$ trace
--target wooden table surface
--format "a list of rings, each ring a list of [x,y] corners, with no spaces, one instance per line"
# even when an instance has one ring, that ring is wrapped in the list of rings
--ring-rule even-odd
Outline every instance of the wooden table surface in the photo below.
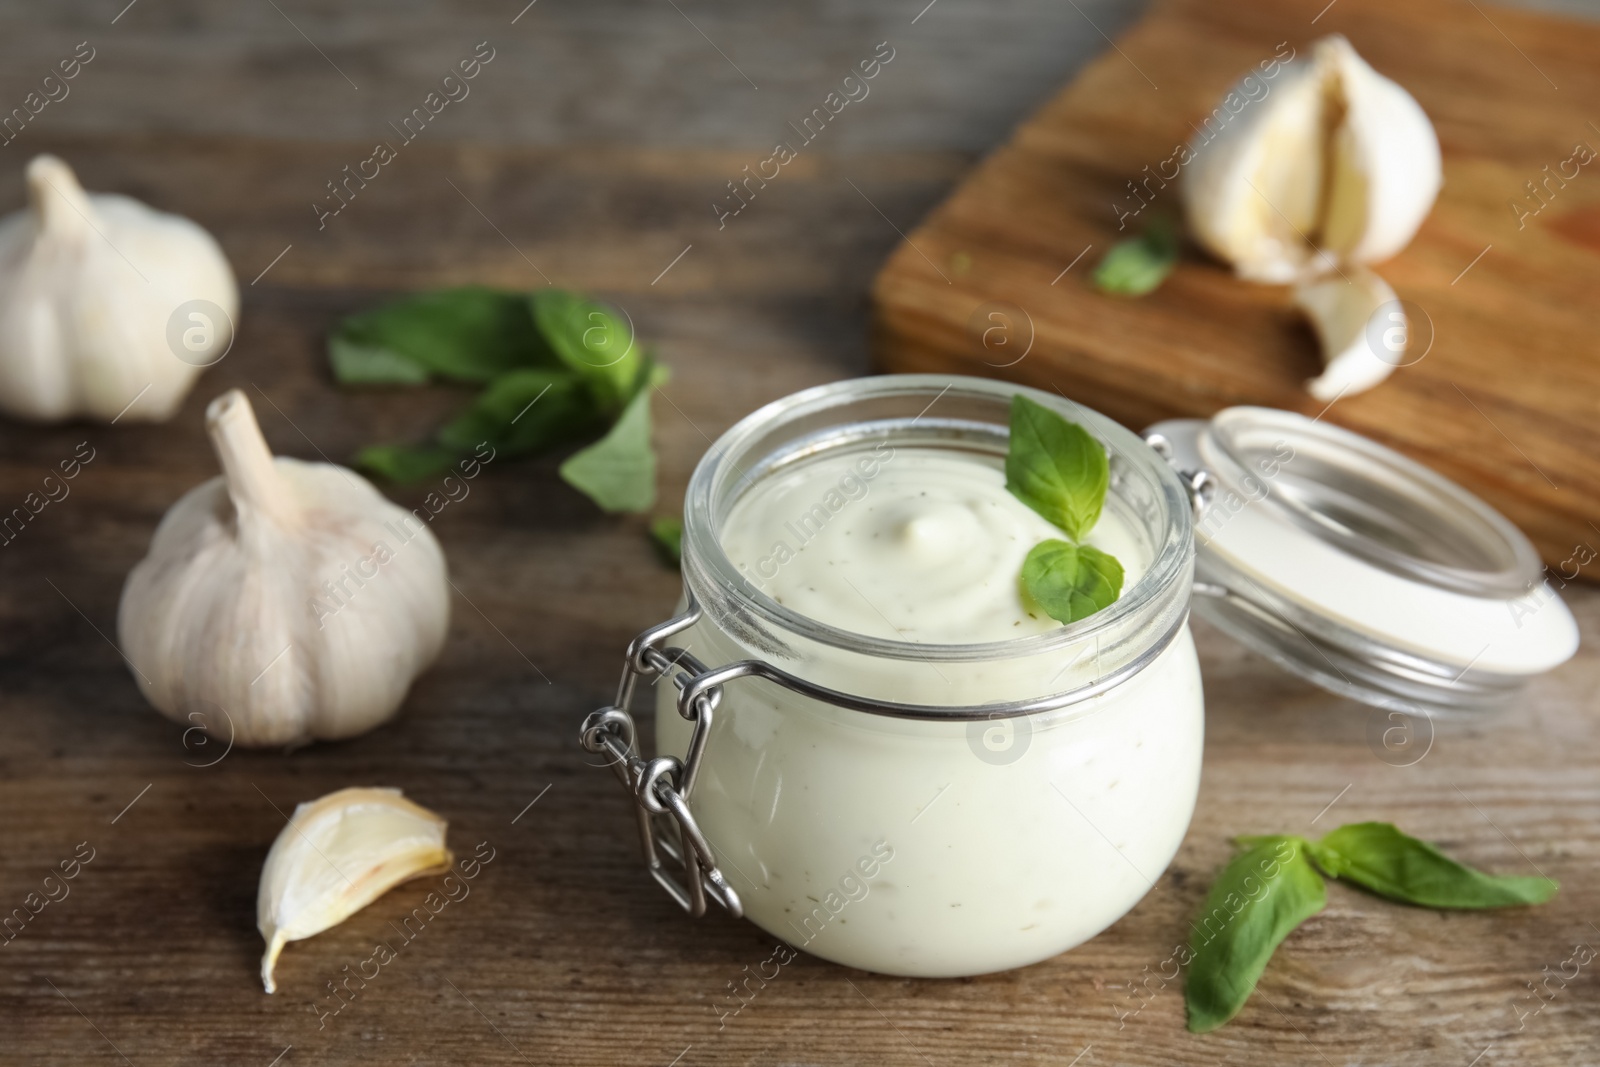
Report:
[[[884,256],[975,159],[1138,13],[1122,3],[806,2],[769,10],[728,3],[411,3],[337,12],[297,0],[238,5],[96,2],[0,6],[0,105],[8,109],[84,39],[97,50],[65,99],[47,106],[0,155],[0,206],[21,203],[20,167],[34,151],[61,153],[92,189],[123,191],[197,219],[219,236],[245,289],[239,340],[168,426],[0,426],[0,503],[8,510],[86,440],[97,458],[0,556],[0,913],[22,906],[58,862],[91,853],[69,891],[0,945],[0,1064],[969,1064],[1571,1064],[1600,1062],[1600,988],[1592,965],[1562,977],[1575,943],[1600,945],[1599,590],[1568,591],[1589,645],[1495,722],[1446,730],[1401,757],[1370,741],[1387,723],[1294,680],[1197,624],[1210,719],[1200,804],[1186,842],[1155,890],[1114,928],[1066,956],[1016,972],[956,982],[888,979],[801,957],[724,1026],[716,1013],[733,982],[771,953],[770,937],[723,916],[692,923],[643,874],[623,797],[574,744],[582,715],[608,699],[627,639],[671,608],[678,582],[654,560],[638,520],[606,519],[560,483],[553,460],[493,467],[434,521],[459,589],[447,648],[394,721],[362,739],[283,753],[204,748],[145,705],[112,641],[120,586],[168,504],[215,470],[200,425],[204,402],[232,385],[247,390],[280,454],[345,459],[361,444],[416,435],[461,400],[453,392],[343,393],[330,383],[321,340],[335,318],[399,290],[467,282],[590,289],[624,307],[676,374],[656,412],[665,501],[677,497],[706,442],[760,402],[868,369],[865,289]],[[1188,1035],[1169,961],[1234,833],[1315,831],[1356,819],[1390,819],[1485,868],[1560,878],[1563,894],[1531,912],[1446,915],[1388,905],[1334,886],[1326,912],[1289,938],[1240,1019],[1214,1035]],[[351,784],[392,785],[448,817],[458,851],[486,841],[495,857],[472,887],[335,1017],[321,998],[427,890],[413,885],[283,955],[276,996],[261,993],[253,903],[261,861],[293,804]],[[322,232],[309,205],[482,40],[497,51],[468,98],[451,107]],[[749,165],[883,40],[897,50],[871,92],[720,230],[712,205]]]

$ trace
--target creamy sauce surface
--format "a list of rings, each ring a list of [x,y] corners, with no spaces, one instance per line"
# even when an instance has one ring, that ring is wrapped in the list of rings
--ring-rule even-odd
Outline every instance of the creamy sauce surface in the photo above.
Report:
[[[1018,580],[1025,557],[1041,540],[1066,539],[1066,534],[1007,491],[1001,457],[945,449],[878,446],[875,450],[825,454],[763,478],[735,504],[724,527],[721,544],[736,566],[774,600],[815,621],[873,637],[933,644],[987,643],[1046,632],[1061,626],[1025,595]],[[1108,507],[1086,542],[1116,557],[1125,569],[1124,593],[1149,567],[1148,553],[1125,521]]]

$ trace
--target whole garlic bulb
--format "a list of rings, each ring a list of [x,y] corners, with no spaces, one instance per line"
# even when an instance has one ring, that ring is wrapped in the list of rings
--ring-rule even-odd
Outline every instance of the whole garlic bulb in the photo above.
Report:
[[[1251,73],[1229,95],[1247,101],[1232,115],[1217,131],[1209,118],[1188,146],[1192,157],[1181,189],[1187,218],[1195,238],[1210,252],[1233,265],[1240,276],[1258,282],[1287,283],[1316,274],[1336,264],[1366,264],[1389,258],[1409,243],[1434,203],[1442,180],[1440,149],[1435,131],[1421,107],[1407,91],[1369,66],[1342,35],[1316,41],[1307,62],[1290,61],[1270,84]]]
[[[449,586],[443,554],[431,532],[411,513],[387,501],[372,485],[344,467],[271,456],[245,394],[233,389],[207,406],[206,427],[225,473],[189,491],[166,513],[153,538],[149,554],[128,574],[117,623],[122,647],[148,700],[169,718],[201,727],[218,740],[261,746],[350,737],[374,728],[395,713],[415,677],[437,656],[445,639],[449,613]]]
[[[82,415],[107,422],[119,418],[164,422],[178,408],[200,371],[228,350],[239,303],[238,286],[217,242],[198,224],[121,195],[87,195],[68,166],[53,155],[33,158],[25,171],[30,207],[0,219],[0,410],[17,417],[48,422]]]

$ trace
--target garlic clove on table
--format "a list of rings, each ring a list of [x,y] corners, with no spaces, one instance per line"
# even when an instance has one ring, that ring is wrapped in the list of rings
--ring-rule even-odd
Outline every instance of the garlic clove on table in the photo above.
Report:
[[[121,645],[145,696],[163,714],[223,741],[248,746],[283,745],[356,736],[389,719],[400,706],[414,677],[435,659],[444,642],[449,616],[449,585],[443,553],[430,530],[412,513],[389,502],[364,478],[340,466],[271,456],[245,394],[233,389],[209,404],[206,427],[225,473],[187,492],[162,519],[147,555],[129,574],[118,613]]]
[[[57,157],[41,154],[25,168],[29,207],[0,219],[0,411],[30,420],[53,421],[82,416],[104,421],[126,420],[165,421],[179,407],[201,370],[227,353],[239,307],[238,285],[218,243],[198,224],[118,194],[86,194],[71,169]]]
[[[1248,101],[1229,117],[1216,133],[1210,118],[1189,145],[1191,158],[1181,192],[1190,229],[1203,247],[1234,266],[1240,277],[1259,282],[1286,283],[1318,275],[1336,264],[1366,264],[1389,258],[1410,242],[1435,200],[1443,178],[1438,139],[1425,113],[1407,91],[1369,66],[1342,35],[1316,41],[1306,61],[1291,60],[1270,84],[1252,72],[1229,95]]]
[[[266,993],[275,993],[274,967],[286,942],[307,938],[337,925],[402,882],[447,871],[454,860],[445,845],[447,820],[404,798],[398,789],[348,788],[297,806],[290,820],[273,843],[262,870],[257,900],[258,928],[266,943],[260,971]]]
[[[1362,267],[1348,267],[1340,274],[1297,286],[1294,295],[1296,306],[1306,314],[1318,336],[1325,364],[1323,373],[1305,384],[1314,398],[1329,403],[1345,395],[1353,395],[1377,385],[1394,370],[1406,348],[1408,327],[1405,312],[1393,289],[1377,274]],[[1391,308],[1389,320],[1375,322],[1373,317],[1388,304]]]

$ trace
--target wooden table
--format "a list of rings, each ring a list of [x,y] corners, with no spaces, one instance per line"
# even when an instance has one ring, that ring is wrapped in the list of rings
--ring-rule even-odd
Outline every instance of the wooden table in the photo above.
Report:
[[[654,560],[639,521],[605,519],[558,482],[552,460],[492,469],[434,522],[459,588],[448,646],[395,721],[360,740],[284,753],[203,748],[144,704],[111,638],[120,586],[168,504],[214,470],[199,420],[205,401],[231,385],[248,391],[278,452],[343,459],[362,443],[419,434],[461,399],[453,393],[344,393],[331,386],[321,346],[330,322],[393,291],[473,281],[531,288],[549,278],[614,299],[677,372],[657,410],[665,500],[676,497],[706,442],[759,402],[867,369],[864,290],[877,264],[986,146],[1095,51],[1135,14],[1119,5],[937,4],[799,5],[753,18],[741,7],[539,3],[439,5],[320,15],[301,3],[199,9],[146,0],[111,21],[121,4],[0,8],[0,102],[11,102],[86,37],[97,58],[0,158],[0,205],[20,203],[20,165],[31,151],[63,154],[93,189],[116,189],[195,217],[219,235],[246,289],[239,342],[168,426],[0,426],[0,502],[9,510],[83,440],[97,458],[0,556],[0,911],[20,907],[58,862],[93,851],[67,895],[0,946],[0,1064],[718,1064],[1213,1063],[1564,1064],[1600,1062],[1600,985],[1587,967],[1537,1013],[1527,984],[1558,970],[1576,942],[1600,943],[1600,731],[1594,716],[1600,657],[1589,647],[1494,723],[1444,731],[1411,767],[1378,758],[1367,710],[1296,682],[1199,626],[1211,724],[1199,811],[1177,861],[1132,914],[1078,951],[1022,971],[959,982],[886,979],[802,957],[721,1028],[714,1006],[773,943],[750,924],[687,920],[641,871],[628,815],[611,776],[588,767],[574,740],[582,715],[608,698],[627,639],[670,609],[678,582]],[[1560,878],[1562,896],[1533,912],[1449,915],[1399,908],[1335,887],[1327,911],[1289,939],[1239,1020],[1204,1038],[1183,1031],[1181,989],[1157,980],[1236,832],[1308,832],[1367,818],[1390,819],[1483,867]],[[427,889],[402,888],[335,930],[286,949],[275,997],[260,992],[254,901],[261,859],[295,803],[353,783],[391,785],[448,816],[458,850],[487,841],[496,856],[472,887],[336,1016],[320,1018],[319,999]],[[319,233],[309,203],[452,63],[487,38],[498,52],[474,91]],[[867,99],[723,230],[709,207],[733,178],[883,39],[898,50]],[[1600,634],[1600,592],[1569,592],[1588,641]]]

